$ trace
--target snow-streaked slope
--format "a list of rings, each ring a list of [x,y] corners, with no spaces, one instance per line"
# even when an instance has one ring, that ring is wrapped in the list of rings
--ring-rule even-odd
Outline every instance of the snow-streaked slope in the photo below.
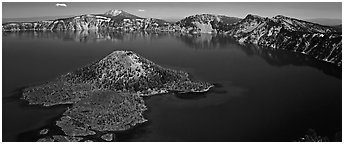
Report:
[[[228,30],[230,25],[239,21],[240,19],[241,18],[223,16],[223,15],[203,14],[199,14],[201,15],[193,15],[185,18],[177,22],[176,24],[181,27],[183,32],[192,33],[217,33],[222,32]]]
[[[279,49],[284,49],[292,51],[309,55],[317,59],[333,63],[337,65],[341,65],[341,33],[332,27],[316,24],[300,20],[279,15],[271,18],[265,18],[257,16],[251,15],[247,15],[244,19],[237,23],[233,25],[233,28],[227,33],[236,39],[241,43],[255,44],[263,47],[267,47]]]
[[[110,10],[104,13],[106,15],[112,16],[116,16],[122,13],[124,11],[120,10],[112,9],[114,10]]]

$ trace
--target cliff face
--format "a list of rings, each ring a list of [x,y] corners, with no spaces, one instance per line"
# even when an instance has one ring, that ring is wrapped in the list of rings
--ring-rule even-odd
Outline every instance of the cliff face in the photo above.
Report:
[[[341,65],[341,45],[342,47],[341,33],[336,31],[334,28],[328,26],[324,26],[304,21],[282,16],[278,16],[271,18],[265,18],[257,16],[252,15],[248,15],[245,19],[233,25],[232,29],[227,33],[241,43],[248,44],[255,44],[262,47],[267,47],[292,51],[309,55],[317,59],[333,63],[339,66]]]
[[[69,18],[59,19],[55,20],[51,20],[35,22],[23,22],[21,23],[17,22],[11,23],[7,23],[3,24],[3,31],[14,31],[35,30],[83,30],[96,29],[105,28],[109,26],[111,19],[111,18],[99,15],[80,15],[82,16],[77,16]]]
[[[333,63],[341,67],[341,48],[342,44],[341,35],[341,31],[334,27],[325,26],[292,18],[279,15],[271,18],[257,16],[249,14],[243,19],[218,15],[207,14],[195,15],[187,17],[174,24],[169,23],[163,20],[151,18],[143,18],[133,15],[121,10],[111,10],[103,14],[93,15],[84,15],[68,18],[35,22],[16,22],[3,24],[3,31],[47,30],[57,31],[64,30],[108,30],[131,31],[138,31],[142,30],[149,31],[170,31],[188,33],[223,33],[227,34],[243,44],[254,44],[263,47],[268,47],[278,49],[283,49],[308,55],[320,60]]]
[[[217,33],[229,30],[231,28],[231,24],[235,23],[241,20],[240,18],[223,16],[219,15],[206,14],[203,14],[199,15],[193,15],[185,18],[177,22],[176,24],[181,27],[181,31],[189,33]]]
[[[155,30],[159,27],[164,26],[170,24],[167,22],[162,20],[150,18],[142,18],[128,13],[120,10],[111,10],[103,14],[91,14],[59,19],[53,20],[42,21],[34,22],[11,22],[3,24],[2,31],[14,31],[37,30],[89,30],[108,29],[123,30],[127,31],[142,30]]]

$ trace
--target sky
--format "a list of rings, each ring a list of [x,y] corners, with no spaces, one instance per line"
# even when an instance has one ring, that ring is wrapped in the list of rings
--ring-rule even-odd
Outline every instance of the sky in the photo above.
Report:
[[[310,2],[306,3],[290,2],[285,3],[279,2],[274,3],[268,2],[245,2],[241,3],[237,2],[213,2],[215,3],[206,2],[189,3],[181,2],[177,3],[165,2],[156,3],[158,2],[133,2],[123,3],[95,2],[69,2],[65,3],[37,2],[2,2],[2,18],[26,18],[33,17],[56,16],[71,16],[85,14],[102,14],[109,10],[114,9],[123,10],[135,15],[143,17],[148,17],[166,19],[178,19],[195,14],[201,14],[205,13],[214,14],[219,14],[223,15],[243,18],[248,14],[254,14],[266,17],[272,17],[280,14],[291,17],[302,19],[324,18],[337,19],[341,19],[342,15],[342,4],[339,2],[330,2],[326,3],[320,2]]]

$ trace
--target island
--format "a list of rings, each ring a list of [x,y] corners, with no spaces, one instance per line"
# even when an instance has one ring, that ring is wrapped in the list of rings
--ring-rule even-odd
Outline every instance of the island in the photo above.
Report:
[[[92,63],[73,72],[68,73],[44,84],[30,87],[24,89],[22,98],[32,104],[36,104],[46,106],[51,106],[63,104],[72,104],[64,113],[62,117],[55,124],[62,129],[65,135],[54,135],[39,139],[38,141],[82,141],[84,136],[103,134],[102,139],[106,140],[113,140],[109,137],[116,137],[109,132],[124,131],[129,129],[136,125],[148,121],[143,117],[143,113],[147,108],[142,97],[168,93],[190,93],[205,92],[209,90],[213,85],[209,83],[190,79],[188,73],[162,67],[150,61],[131,51],[115,51],[102,59]]]

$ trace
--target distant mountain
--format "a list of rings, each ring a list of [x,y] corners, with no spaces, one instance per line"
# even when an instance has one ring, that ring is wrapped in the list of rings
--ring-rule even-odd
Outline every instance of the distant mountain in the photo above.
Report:
[[[67,16],[50,16],[36,17],[20,18],[2,18],[2,24],[12,22],[32,22],[36,21],[51,20],[57,19],[61,18],[72,17],[71,15]]]
[[[138,16],[133,15],[122,10],[111,10],[101,14],[90,14],[71,17],[67,18],[63,18],[52,20],[46,20],[34,22],[11,22],[3,24],[3,31],[9,31],[32,30],[87,30],[94,29],[92,30],[103,29],[109,29],[130,31],[137,30],[154,30],[160,26],[166,25],[170,23],[163,20],[150,18],[142,18]]]
[[[317,18],[313,19],[305,19],[305,21],[307,21],[323,25],[331,26],[340,25],[342,24],[342,20],[341,19],[337,19],[323,18]]]
[[[60,19],[32,22],[13,22],[3,24],[3,31],[41,30],[100,30],[141,31],[141,30],[150,31],[168,31],[186,33],[220,33],[229,35],[240,43],[245,44],[253,44],[262,47],[266,47],[276,49],[282,49],[304,54],[308,55],[320,60],[333,63],[341,67],[341,50],[342,43],[341,26],[326,26],[306,21],[280,15],[270,18],[249,14],[243,19],[233,17],[229,17],[220,15],[206,14],[195,15],[189,16],[175,23],[171,23],[164,20],[151,18],[143,18],[133,15],[122,10],[111,10],[101,14],[96,14],[84,15]]]
[[[181,20],[176,23],[178,25],[182,28],[184,28],[183,31],[185,31],[189,33],[215,33],[225,31],[231,30],[230,29],[231,24],[235,23],[241,20],[240,18],[223,16],[222,15],[202,14],[200,15],[193,15],[185,18]]]
[[[141,17],[131,14],[122,10],[118,10],[114,9],[112,10],[110,10],[104,13],[104,17],[105,16],[113,18],[111,19],[118,22],[123,20],[124,19],[142,19]]]
[[[278,15],[272,18],[265,17],[261,17],[256,15],[248,14],[244,19],[237,23],[233,25],[232,24],[232,28],[229,32],[229,34],[234,36],[235,37],[239,37],[252,40],[253,36],[261,36],[261,34],[266,34],[268,31],[265,30],[272,28],[277,28],[276,30],[280,31],[281,29],[289,31],[299,31],[311,33],[315,33],[316,32],[321,33],[332,32],[336,32],[336,30],[332,27],[328,26],[324,26],[317,24],[304,21],[293,18],[287,17],[280,15]],[[270,31],[269,34],[273,33],[275,31]],[[257,44],[259,42],[255,41],[253,43]],[[258,37],[254,40],[257,40],[261,37]],[[245,40],[243,39],[239,40],[243,42]]]
[[[233,24],[232,29],[227,33],[236,39],[241,43],[252,44],[258,45],[262,47],[268,47],[278,49],[283,49],[304,54],[309,55],[317,59],[341,65],[341,33],[334,28],[329,26],[325,26],[305,21],[279,15],[271,18],[263,17],[252,15],[247,15],[244,19],[237,23]]]

